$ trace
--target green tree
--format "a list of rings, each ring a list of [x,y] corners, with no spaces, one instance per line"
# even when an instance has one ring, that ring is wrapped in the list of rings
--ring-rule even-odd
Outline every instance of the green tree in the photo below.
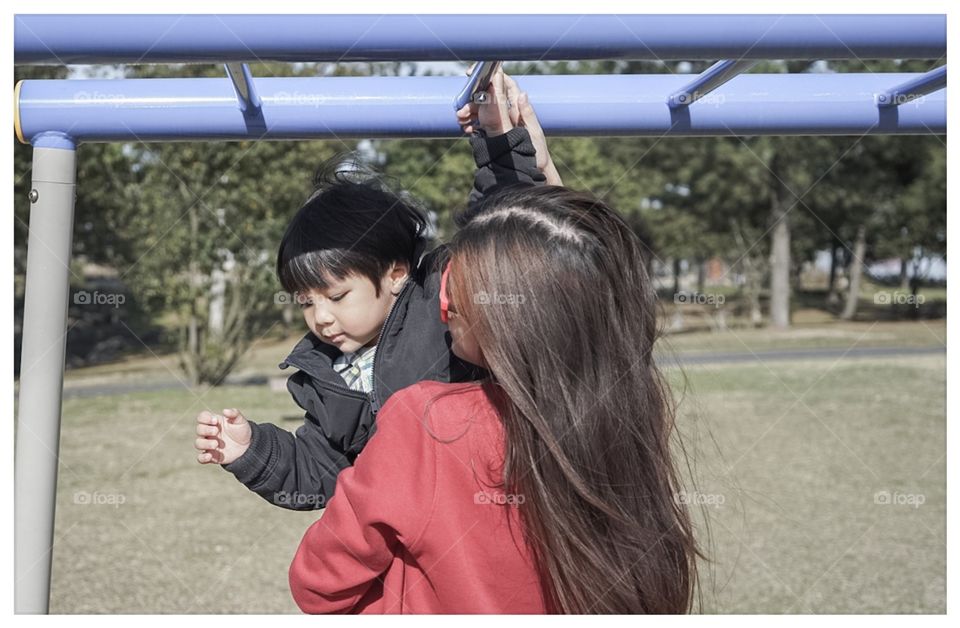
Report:
[[[117,225],[121,240],[132,244],[120,272],[144,302],[170,316],[169,324],[176,330],[181,364],[190,382],[219,384],[236,364],[251,343],[277,325],[286,300],[278,297],[278,286],[273,274],[276,249],[285,225],[310,191],[312,175],[318,164],[347,149],[354,149],[356,144],[333,141],[274,142],[248,140],[236,142],[191,142],[130,145],[129,150],[139,180],[124,189],[125,210]],[[151,66],[136,70],[140,76],[222,76],[220,66],[186,66],[174,69]],[[272,67],[263,65],[252,68],[256,77],[273,74]],[[307,76],[318,70],[308,65],[298,72]]]

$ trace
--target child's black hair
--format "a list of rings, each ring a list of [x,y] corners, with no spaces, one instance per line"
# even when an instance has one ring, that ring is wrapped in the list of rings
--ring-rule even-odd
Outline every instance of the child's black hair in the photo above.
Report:
[[[287,292],[294,293],[327,288],[329,276],[341,280],[352,273],[371,279],[379,296],[381,279],[394,262],[407,262],[412,273],[429,241],[426,235],[428,219],[407,193],[392,191],[378,174],[358,161],[354,155],[340,155],[321,166],[314,178],[314,191],[293,217],[284,234],[277,255],[276,270],[279,281]]]

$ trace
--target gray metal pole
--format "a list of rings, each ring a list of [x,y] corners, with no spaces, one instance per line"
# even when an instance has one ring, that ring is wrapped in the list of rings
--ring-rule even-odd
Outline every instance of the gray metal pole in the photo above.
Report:
[[[48,613],[53,541],[62,393],[75,189],[76,165],[75,146],[67,137],[34,138],[31,202],[23,326],[18,418],[15,459],[15,613]]]

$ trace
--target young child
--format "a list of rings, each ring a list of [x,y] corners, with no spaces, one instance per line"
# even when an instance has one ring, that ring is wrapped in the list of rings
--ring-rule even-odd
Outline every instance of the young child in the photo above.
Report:
[[[304,612],[415,613],[682,613],[691,609],[699,551],[686,505],[675,497],[682,488],[671,448],[675,415],[668,389],[651,355],[657,334],[655,290],[644,268],[642,242],[617,213],[593,196],[552,186],[507,189],[491,198],[453,240],[449,268],[443,275],[445,304],[455,355],[485,368],[490,375],[478,383],[421,382],[396,393],[380,413],[378,431],[354,465],[342,473],[336,493],[322,517],[307,530],[288,572],[293,598]]]
[[[440,271],[447,254],[443,247],[426,254],[425,217],[416,207],[371,178],[344,172],[321,177],[317,188],[289,224],[278,251],[277,274],[284,289],[297,295],[309,331],[280,366],[299,369],[288,379],[288,390],[305,413],[305,423],[293,434],[273,424],[249,421],[236,409],[224,409],[221,417],[205,411],[198,414],[195,447],[201,464],[219,463],[250,489],[277,506],[300,510],[323,508],[334,491],[339,472],[351,465],[374,431],[376,414],[393,392],[422,380],[446,382],[476,379],[481,372],[450,353],[448,328],[438,317]],[[470,138],[478,169],[470,199],[471,207],[495,187],[517,183],[541,184],[546,180],[541,168],[555,174],[536,115],[514,82],[500,73],[493,77],[490,104],[461,109],[457,117],[471,132],[474,115],[486,133]],[[544,147],[538,157],[534,145]]]

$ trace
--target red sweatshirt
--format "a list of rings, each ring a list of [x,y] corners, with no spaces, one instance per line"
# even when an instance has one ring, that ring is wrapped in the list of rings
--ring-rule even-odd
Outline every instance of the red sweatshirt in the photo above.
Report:
[[[518,508],[524,496],[507,496],[499,486],[504,455],[503,426],[480,385],[423,382],[394,393],[378,414],[376,432],[352,466],[340,474],[334,494],[321,518],[307,530],[288,573],[293,599],[307,613],[351,612],[370,613],[546,613],[540,582],[524,542]]]

